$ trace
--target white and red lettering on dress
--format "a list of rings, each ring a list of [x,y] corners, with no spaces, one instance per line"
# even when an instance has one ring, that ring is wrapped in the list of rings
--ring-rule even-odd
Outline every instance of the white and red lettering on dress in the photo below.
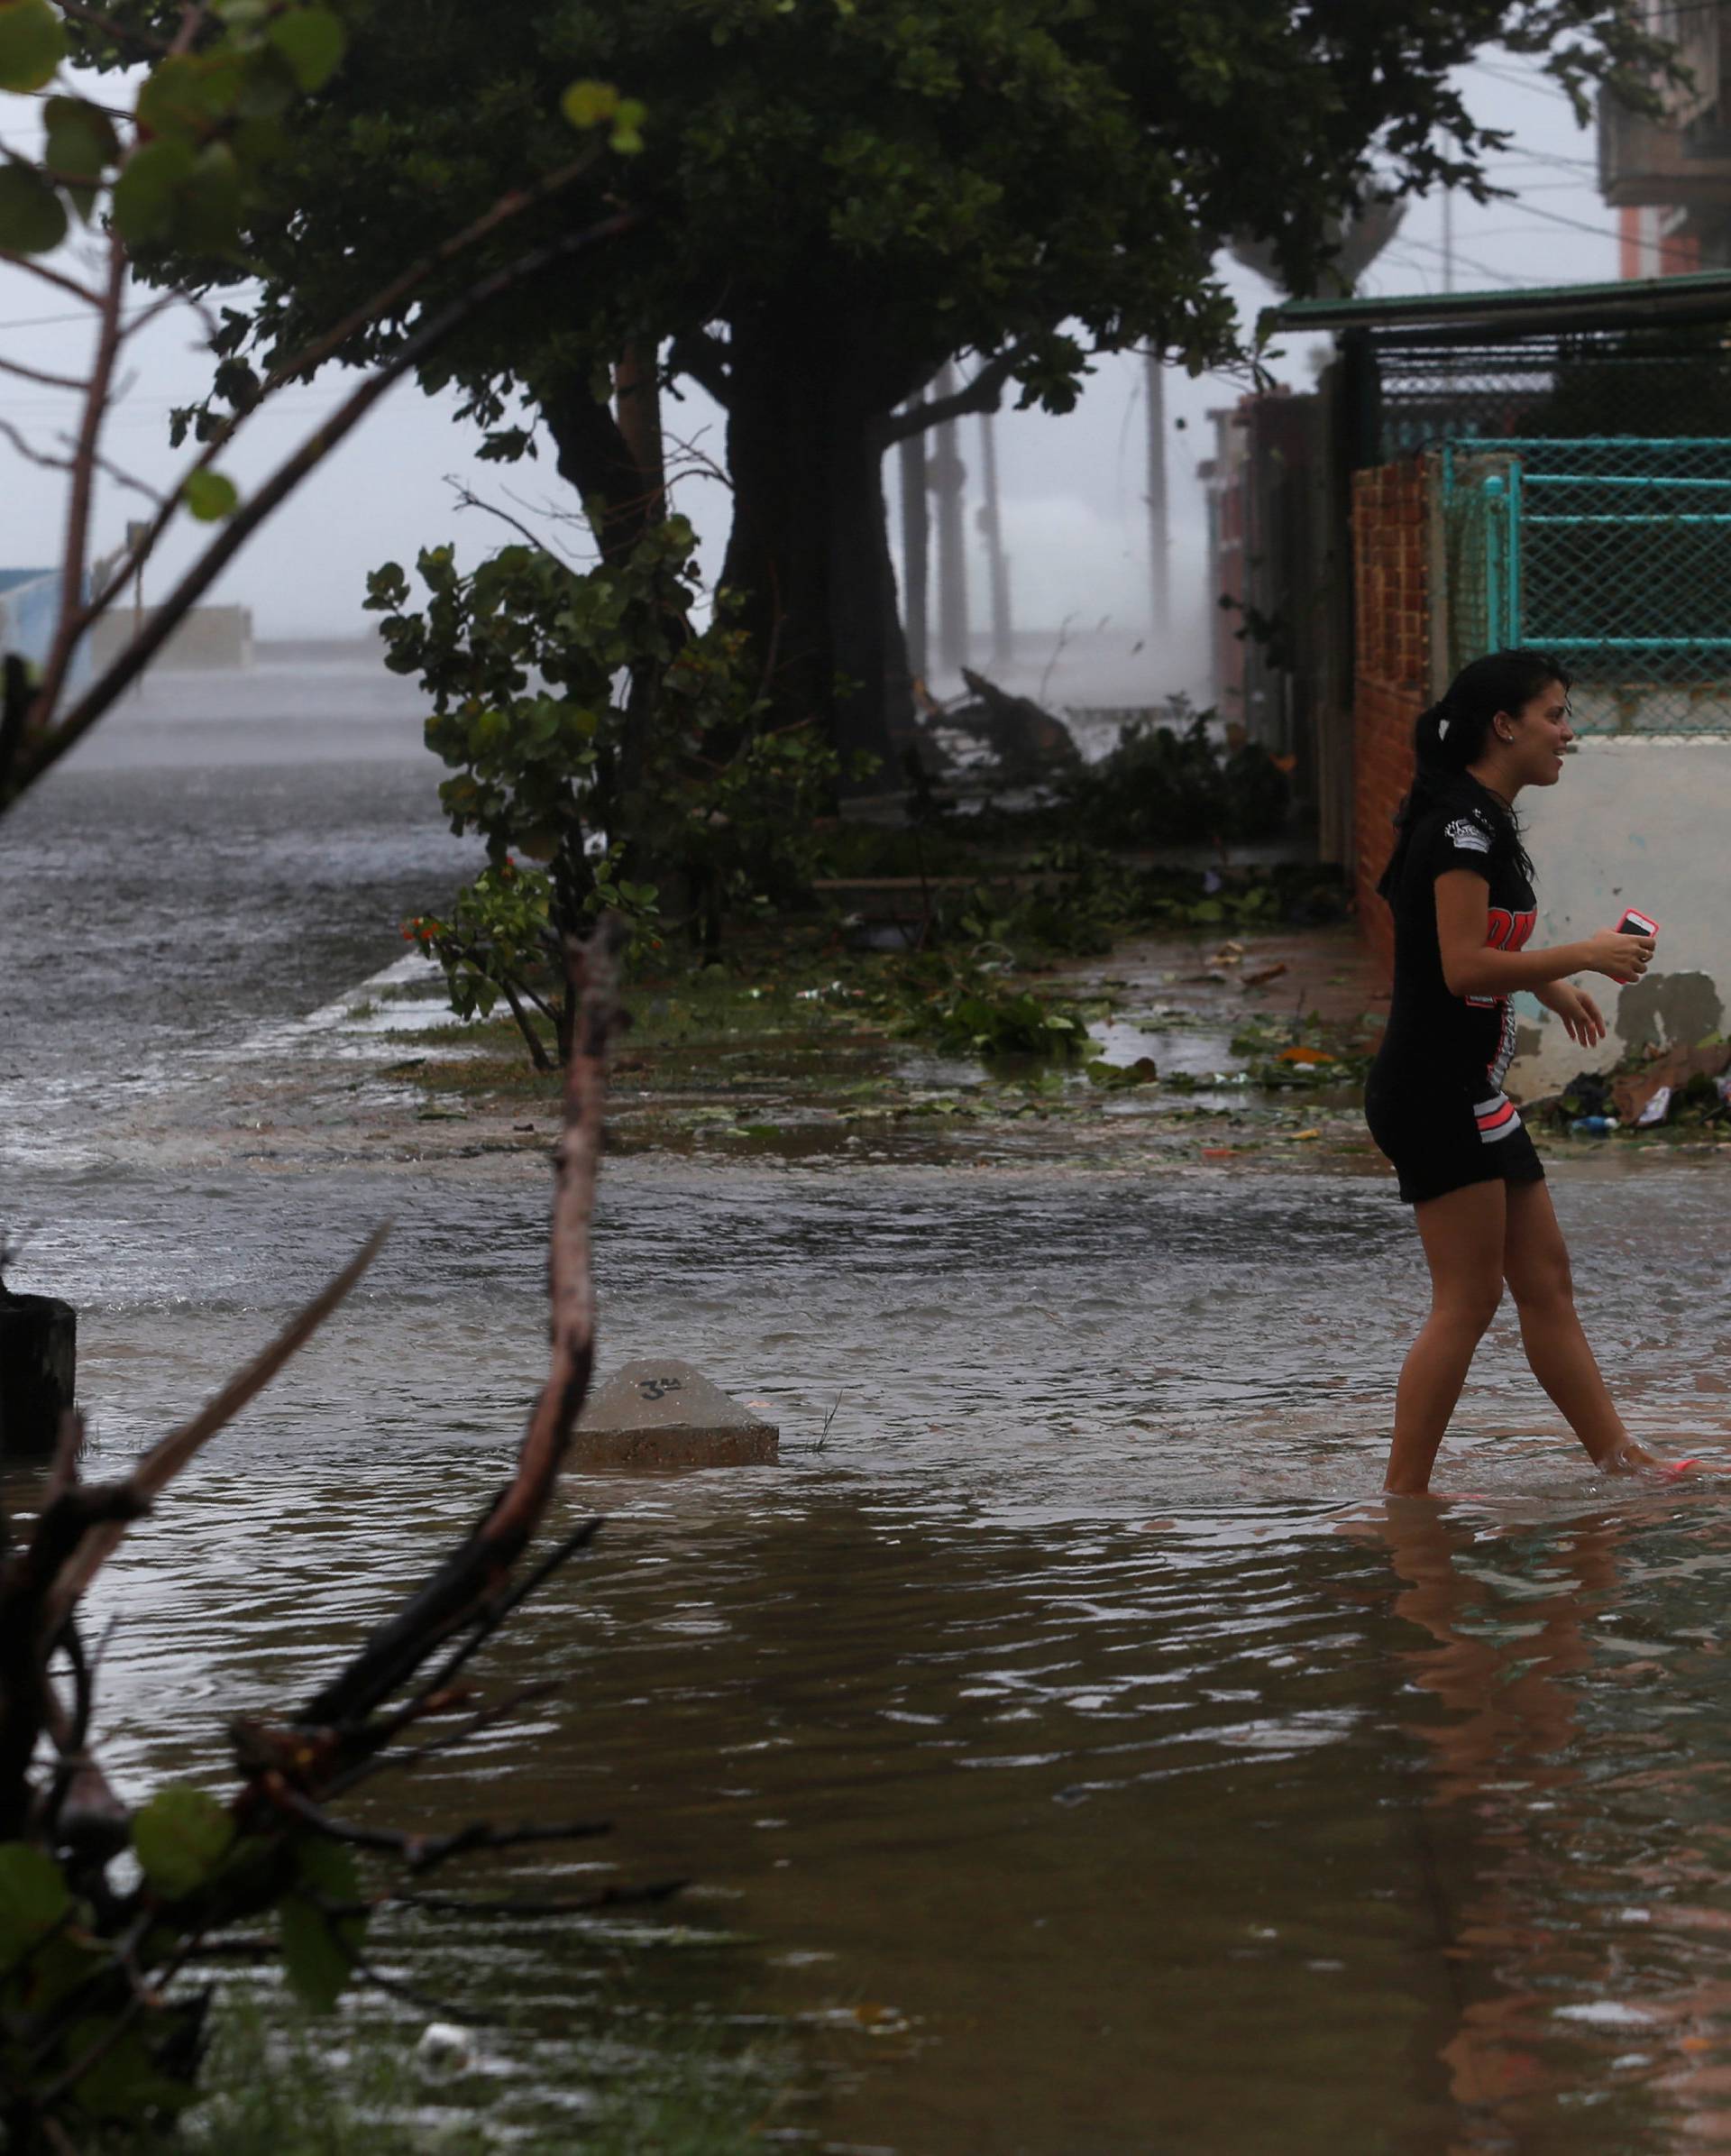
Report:
[[[1493,907],[1488,909],[1486,947],[1516,952],[1524,949],[1536,926],[1536,909],[1515,913],[1504,908]]]
[[[1488,909],[1485,947],[1516,952],[1522,950],[1534,931],[1537,917],[1535,909],[1517,913],[1494,906]],[[1470,995],[1463,999],[1470,1007],[1491,1008],[1506,1002],[1506,998],[1494,995]]]
[[[1463,999],[1469,1006],[1501,1011],[1501,1021],[1496,1048],[1487,1065],[1486,1074],[1492,1097],[1476,1107],[1480,1140],[1492,1143],[1520,1127],[1520,1118],[1501,1094],[1501,1087],[1516,1047],[1514,1006],[1507,996],[1469,996]],[[1536,909],[1516,912],[1494,906],[1488,909],[1486,948],[1517,952],[1524,949],[1536,927]]]

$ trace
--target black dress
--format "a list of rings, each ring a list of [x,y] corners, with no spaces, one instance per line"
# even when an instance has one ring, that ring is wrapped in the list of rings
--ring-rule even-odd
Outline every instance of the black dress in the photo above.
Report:
[[[1435,910],[1435,880],[1449,870],[1468,869],[1488,885],[1488,946],[1516,952],[1525,946],[1536,922],[1535,900],[1510,821],[1493,796],[1464,779],[1457,799],[1422,816],[1412,830],[1389,896],[1396,929],[1395,972],[1389,1023],[1368,1079],[1365,1109],[1372,1137],[1397,1170],[1400,1198],[1416,1205],[1480,1180],[1537,1181],[1544,1173],[1530,1136],[1502,1087],[1516,1042],[1514,1013],[1507,996],[1455,996],[1443,978]]]

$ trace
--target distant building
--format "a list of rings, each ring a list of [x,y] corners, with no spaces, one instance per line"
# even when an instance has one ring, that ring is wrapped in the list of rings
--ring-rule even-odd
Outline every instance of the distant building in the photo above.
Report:
[[[253,665],[253,626],[251,610],[241,605],[193,607],[177,625],[150,665],[162,671],[194,671],[244,669]],[[152,619],[152,609],[137,613],[123,601],[98,620],[91,632],[94,659],[98,671],[111,663],[131,641],[141,625]]]
[[[1658,116],[1639,114],[1606,93],[1599,100],[1598,175],[1605,201],[1618,211],[1621,244],[1619,273],[1626,280],[1675,276],[1731,266],[1731,5],[1726,0],[1655,0],[1644,12],[1644,27],[1676,44],[1680,62],[1692,78],[1687,86],[1656,80],[1653,87],[1664,107]]]
[[[239,606],[194,607],[176,628],[151,665],[167,671],[248,668],[254,663],[252,610]],[[60,608],[61,576],[58,568],[0,568],[0,653],[18,653],[33,667],[42,666],[48,656]],[[123,603],[108,610],[81,641],[69,678],[73,683],[110,665],[151,615]]]
[[[32,667],[40,667],[47,658],[60,610],[61,578],[58,568],[0,568],[0,654],[21,655]]]
[[[1308,394],[1278,387],[1213,411],[1215,454],[1198,466],[1207,506],[1214,702],[1224,721],[1288,764],[1300,815],[1314,821],[1322,858],[1343,859],[1350,830],[1351,639],[1347,479],[1335,408],[1342,390],[1338,362]]]

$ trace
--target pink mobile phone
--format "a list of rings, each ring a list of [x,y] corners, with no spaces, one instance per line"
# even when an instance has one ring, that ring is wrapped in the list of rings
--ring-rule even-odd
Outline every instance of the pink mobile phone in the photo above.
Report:
[[[1657,938],[1659,924],[1635,909],[1627,908],[1617,925],[1616,933]]]

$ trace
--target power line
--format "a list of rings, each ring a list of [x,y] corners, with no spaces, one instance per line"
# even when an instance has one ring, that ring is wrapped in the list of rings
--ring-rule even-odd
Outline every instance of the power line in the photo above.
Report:
[[[1530,209],[1529,215],[1544,222],[1621,242],[1623,235],[1618,228],[1598,225],[1554,211],[1535,206]],[[1698,264],[1697,251],[1691,246],[1669,243],[1662,239],[1644,240],[1641,244],[1653,246],[1658,252],[1674,255]]]
[[[9,333],[16,330],[45,326],[90,323],[93,318],[94,309],[39,317],[22,318],[7,322],[0,322],[0,333]],[[130,322],[147,311],[145,305],[123,313],[122,321]]]
[[[1498,161],[1509,163],[1534,163],[1545,166],[1597,173],[1599,166],[1596,158],[1572,157],[1565,153],[1540,151],[1527,145],[1519,150],[1491,152],[1486,161]]]
[[[1496,283],[1518,289],[1524,280],[1461,254],[1456,249],[1452,259],[1461,266]],[[1398,249],[1402,251],[1415,249],[1446,261],[1451,251],[1413,235],[1403,234],[1399,242],[1385,252],[1392,255]]]
[[[1502,69],[1488,62],[1476,60],[1463,64],[1468,71],[1476,71],[1509,86],[1519,87],[1562,102],[1574,109],[1574,101],[1569,92],[1554,83],[1543,82],[1513,69]]]

